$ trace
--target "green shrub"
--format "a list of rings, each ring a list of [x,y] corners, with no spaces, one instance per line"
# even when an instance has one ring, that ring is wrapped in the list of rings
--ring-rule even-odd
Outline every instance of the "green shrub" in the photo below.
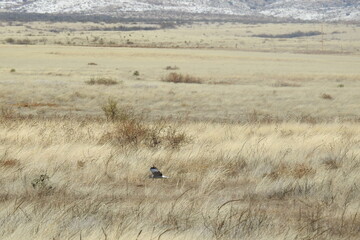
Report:
[[[105,116],[108,121],[123,121],[128,120],[134,118],[135,113],[134,112],[133,108],[130,106],[125,106],[119,107],[116,101],[110,98],[109,98],[106,104],[103,105],[102,108],[103,111]]]

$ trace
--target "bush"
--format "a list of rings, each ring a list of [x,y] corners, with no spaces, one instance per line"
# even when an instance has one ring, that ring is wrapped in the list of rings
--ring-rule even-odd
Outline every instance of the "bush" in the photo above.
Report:
[[[177,129],[173,126],[168,125],[161,121],[153,123],[146,124],[141,120],[136,117],[125,121],[119,121],[115,127],[115,131],[110,135],[110,139],[115,140],[123,146],[126,145],[137,146],[142,145],[153,148],[162,146],[174,149],[178,149],[179,148],[190,141],[189,137],[186,136],[185,132],[181,131]]]
[[[6,43],[13,44],[15,43],[15,39],[11,38],[6,38],[5,41]]]
[[[179,69],[176,65],[174,66],[166,66],[165,70],[178,70]]]
[[[119,122],[117,126],[116,125],[115,136],[116,140],[123,144],[137,145],[144,141],[148,135],[149,133],[149,129],[143,124],[139,121],[135,119],[131,119],[131,120]]]
[[[323,93],[321,96],[322,99],[331,100],[333,100],[333,97],[329,94]]]
[[[200,78],[188,75],[179,74],[174,72],[170,73],[161,80],[165,82],[182,83],[192,83],[199,84],[203,83],[203,80]]]
[[[102,106],[102,109],[105,115],[107,120],[109,120],[114,121],[117,117],[119,110],[117,106],[117,102],[112,99],[108,99],[108,102]]]
[[[132,74],[135,76],[139,76],[140,75],[139,71],[136,71]]]
[[[33,43],[28,39],[18,39],[16,42],[16,44],[23,45],[28,45]]]
[[[162,120],[155,122],[145,123],[143,115],[136,114],[132,107],[125,107],[119,108],[113,100],[109,99],[108,103],[102,107],[108,120],[116,120],[115,122],[114,129],[104,134],[100,140],[100,143],[111,142],[125,146],[139,147],[140,145],[153,148],[162,146],[174,149],[179,148],[190,141],[190,138],[186,135],[184,131],[180,130],[174,126],[168,124]]]
[[[115,80],[111,78],[101,77],[98,78],[92,78],[88,81],[85,81],[86,84],[91,85],[96,85],[94,84],[101,85],[114,85],[119,83]]]
[[[110,98],[109,98],[107,102],[107,103],[102,106],[102,109],[108,121],[115,121],[117,120],[122,121],[127,120],[133,118],[135,114],[133,108],[129,106],[118,107],[118,105],[116,101]]]
[[[15,69],[11,69],[10,72],[13,73],[17,71]]]

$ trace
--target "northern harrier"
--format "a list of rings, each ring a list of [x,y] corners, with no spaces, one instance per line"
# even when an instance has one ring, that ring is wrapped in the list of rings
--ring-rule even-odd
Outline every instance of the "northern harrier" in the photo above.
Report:
[[[150,168],[150,170],[152,174],[151,176],[150,174],[150,178],[170,178],[167,176],[165,176],[154,166]]]

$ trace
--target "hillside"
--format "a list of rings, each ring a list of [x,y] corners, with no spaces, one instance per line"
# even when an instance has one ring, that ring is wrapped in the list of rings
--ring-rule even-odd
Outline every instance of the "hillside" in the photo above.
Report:
[[[116,0],[112,1],[98,0],[81,0],[77,1],[63,0],[0,0],[0,12],[29,13],[43,13],[60,14],[64,13],[71,14],[102,14],[114,16],[139,16],[139,14],[145,14],[148,16],[161,16],[165,18],[175,16],[179,16],[179,14],[208,15],[250,16],[257,17],[262,17],[266,16],[304,20],[327,21],[341,20],[342,21],[355,21],[360,20],[360,5],[358,1],[354,0],[296,0],[292,1],[284,0],[258,0],[254,1],[246,0],[231,0],[227,1],[217,0],[197,0],[193,1],[185,0],[181,1],[165,0]]]

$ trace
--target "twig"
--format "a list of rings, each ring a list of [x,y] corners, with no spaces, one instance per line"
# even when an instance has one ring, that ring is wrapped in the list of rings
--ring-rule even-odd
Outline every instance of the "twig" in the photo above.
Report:
[[[142,232],[142,230],[140,230],[136,238],[136,240],[138,240],[138,239]]]
[[[221,208],[230,203],[240,201],[244,199],[236,199],[234,200],[230,200],[224,203],[218,207],[218,213],[221,209]]]
[[[171,213],[173,211],[178,200],[188,192],[193,188],[191,188],[185,191],[175,199],[175,200],[170,211]]]
[[[107,240],[107,235],[103,227],[101,227],[102,230],[105,237],[105,240]]]
[[[160,240],[161,236],[167,232],[175,229],[176,228],[170,228],[172,229],[168,229],[163,232],[159,235],[157,240]]]

